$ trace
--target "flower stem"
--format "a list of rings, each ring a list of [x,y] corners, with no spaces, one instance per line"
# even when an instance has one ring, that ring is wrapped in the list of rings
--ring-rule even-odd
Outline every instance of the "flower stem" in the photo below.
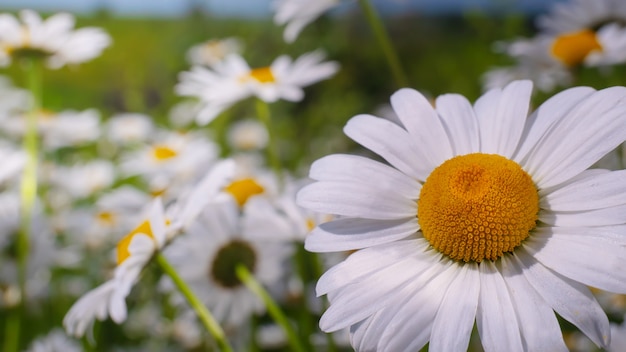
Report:
[[[267,130],[269,137],[269,143],[267,149],[267,153],[270,165],[274,170],[279,180],[279,184],[282,184],[282,167],[278,152],[278,147],[276,141],[276,137],[273,131],[273,127],[271,121],[271,116],[269,106],[266,102],[260,99],[256,99],[256,109],[257,115],[259,119],[265,126]]]
[[[6,352],[14,352],[20,351],[19,347],[19,343],[20,327],[21,322],[20,318],[21,314],[19,307],[12,307],[7,313],[7,318],[5,322],[5,339],[3,345],[3,350]]]
[[[399,87],[404,87],[408,86],[405,74],[397,54],[392,45],[387,32],[384,27],[382,22],[375,9],[369,0],[359,0],[359,3],[372,30],[376,39],[384,54],[393,76],[396,83]]]
[[[248,268],[241,264],[238,264],[235,269],[237,277],[244,283],[244,285],[260,298],[261,298],[265,305],[269,314],[274,320],[278,324],[282,327],[287,336],[291,350],[297,352],[304,352],[305,348],[303,347],[297,334],[286,316],[267,292],[255,279],[248,269]]]
[[[207,308],[184,281],[179,275],[175,269],[160,252],[156,256],[156,261],[164,272],[172,279],[176,286],[186,299],[190,305],[196,312],[201,321],[214,338],[216,341],[220,349],[225,352],[232,352],[233,350],[226,338],[223,330]]]

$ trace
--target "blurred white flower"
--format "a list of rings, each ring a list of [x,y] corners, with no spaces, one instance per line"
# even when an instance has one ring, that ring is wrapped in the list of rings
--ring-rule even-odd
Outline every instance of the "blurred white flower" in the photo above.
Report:
[[[264,125],[257,120],[253,119],[247,119],[234,122],[229,128],[227,137],[229,145],[234,149],[240,151],[245,151],[258,150],[266,147],[269,139],[269,135],[267,130]]]
[[[318,0],[314,1],[304,0],[277,0],[272,4],[275,12],[274,21],[277,25],[286,25],[283,38],[286,42],[291,43],[295,41],[302,29],[315,20],[325,12],[339,4],[340,0]]]
[[[76,164],[68,167],[59,165],[47,171],[51,184],[63,190],[75,199],[87,198],[110,187],[116,179],[116,174],[114,166],[112,162],[107,160],[101,160],[95,159],[83,164]]]
[[[74,304],[63,319],[63,325],[69,334],[78,337],[83,336],[88,327],[93,324],[94,319],[103,320],[108,316],[118,324],[126,320],[127,314],[125,299],[133,286],[138,280],[141,272],[155,252],[162,248],[166,241],[166,220],[161,202],[158,197],[151,203],[143,221],[117,244],[117,264],[112,278],[103,284],[87,293]]]
[[[558,34],[578,31],[582,29],[595,29],[612,22],[626,23],[626,2],[619,0],[569,0],[571,1],[555,3],[547,14],[538,17],[537,22],[538,27],[544,32],[550,34]]]
[[[287,56],[283,55],[275,59],[270,66],[251,69],[248,64],[241,56],[234,54],[229,56],[212,69],[196,66],[189,71],[181,73],[179,77],[180,81],[175,88],[177,94],[199,98],[203,106],[195,120],[202,125],[209,123],[222,112],[238,101],[254,96],[266,102],[275,102],[280,99],[294,102],[301,101],[304,97],[304,92],[302,88],[322,80],[328,79],[338,71],[339,66],[335,61],[323,62],[325,55],[320,51],[314,51],[300,56],[294,61]]]
[[[228,203],[210,205],[204,208],[196,219],[188,228],[185,234],[178,237],[164,252],[167,257],[183,279],[209,308],[217,320],[221,322],[225,330],[234,329],[245,323],[252,314],[264,311],[264,305],[257,296],[244,286],[235,273],[235,269],[238,264],[244,265],[262,285],[272,286],[278,283],[285,273],[284,265],[291,251],[289,243],[281,240],[285,235],[276,233],[279,229],[261,234],[252,234],[242,227],[242,219],[237,208]],[[174,290],[173,284],[169,278],[164,278],[161,284],[162,288],[170,292]],[[172,298],[178,303],[182,302],[182,297],[175,293]]]
[[[154,131],[154,123],[151,117],[147,115],[139,113],[120,113],[112,116],[105,122],[106,137],[113,142],[120,145],[138,143],[146,141]]]
[[[224,39],[213,39],[194,46],[189,49],[186,56],[189,63],[193,65],[213,66],[224,59],[226,57],[231,54],[240,54],[243,46],[241,41],[236,38],[226,38]]]
[[[73,29],[75,20],[71,14],[65,13],[57,13],[44,20],[36,12],[29,10],[22,10],[19,15],[19,19],[11,14],[6,13],[0,14],[0,67],[10,64],[12,60],[24,57],[40,57],[46,59],[47,66],[51,68],[58,68],[68,64],[78,64],[92,59],[100,55],[103,49],[110,45],[111,39],[109,35],[101,29],[93,27],[88,27],[76,30]]]
[[[32,342],[26,352],[80,352],[84,351],[78,342],[68,337],[61,329],[57,328],[51,331],[45,336],[38,338]]]

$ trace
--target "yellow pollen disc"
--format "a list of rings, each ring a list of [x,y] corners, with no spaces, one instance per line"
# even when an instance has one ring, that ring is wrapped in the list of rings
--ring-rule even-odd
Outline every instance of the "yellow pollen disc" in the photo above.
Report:
[[[587,29],[585,29],[580,31],[567,33],[558,36],[554,41],[551,48],[552,55],[562,62],[565,66],[572,67],[580,64],[584,61],[588,54],[595,50],[602,51],[602,46],[598,41],[594,31]]]
[[[261,194],[264,192],[264,188],[260,185],[252,178],[247,178],[239,180],[233,182],[225,188],[225,191],[231,194],[236,200],[240,207],[244,205],[249,198],[250,197],[257,194]]]
[[[117,264],[119,265],[125,261],[130,255],[129,246],[134,236],[141,233],[149,236],[154,239],[154,238],[149,221],[144,221],[138,226],[128,234],[119,241],[117,245]]]
[[[177,156],[177,152],[170,148],[166,146],[155,146],[153,149],[153,154],[154,158],[160,161],[166,160],[174,157]]]
[[[275,78],[270,68],[271,67],[263,67],[261,68],[256,68],[251,70],[249,74],[249,76],[261,83],[271,83],[275,82]]]
[[[495,260],[507,252],[511,252],[526,238],[535,226],[539,209],[539,199],[537,190],[530,176],[516,163],[500,155],[475,153],[456,157],[446,161],[431,173],[422,187],[418,204],[418,221],[424,236],[434,248],[454,260],[467,262],[471,261],[480,262],[484,259]]]
[[[114,225],[116,221],[116,217],[114,213],[107,211],[102,211],[104,212],[99,212],[97,215],[97,219],[102,223],[108,225]]]

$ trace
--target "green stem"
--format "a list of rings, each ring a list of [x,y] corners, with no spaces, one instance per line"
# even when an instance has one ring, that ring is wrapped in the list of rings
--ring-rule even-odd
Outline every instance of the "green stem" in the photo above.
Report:
[[[21,325],[20,316],[21,316],[19,307],[14,307],[7,313],[7,318],[5,322],[5,339],[3,344],[3,348],[5,352],[15,352],[19,351],[19,345],[20,323]]]
[[[245,286],[258,296],[264,303],[268,312],[275,322],[281,326],[287,335],[288,340],[291,348],[290,350],[296,352],[304,352],[305,348],[303,347],[297,334],[286,316],[277,304],[260,284],[256,280],[246,266],[239,264],[235,268],[237,277],[243,282]]]
[[[271,121],[271,116],[269,106],[266,102],[260,99],[256,99],[256,109],[257,115],[259,119],[265,126],[267,130],[269,137],[269,144],[267,150],[268,159],[271,166],[275,172],[279,179],[279,184],[282,184],[282,167],[280,159],[278,153],[278,148],[275,135],[273,131],[273,127]]]
[[[216,341],[220,349],[225,352],[232,352],[233,350],[225,337],[224,331],[206,307],[179,275],[175,269],[160,252],[156,256],[156,261],[164,272],[172,279],[176,286],[186,299],[190,305],[196,312],[201,321],[214,338]]]
[[[369,0],[359,0],[361,7],[378,43],[382,50],[389,65],[396,84],[400,87],[407,87],[408,83],[403,69],[397,54],[392,45],[387,32],[385,29],[383,24],[375,9],[372,5]]]

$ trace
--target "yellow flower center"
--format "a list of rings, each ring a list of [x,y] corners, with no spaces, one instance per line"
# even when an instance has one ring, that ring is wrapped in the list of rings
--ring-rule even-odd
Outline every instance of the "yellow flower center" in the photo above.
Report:
[[[105,225],[110,226],[114,225],[116,222],[116,217],[114,213],[107,211],[102,211],[97,214],[97,220],[101,222],[101,223]]]
[[[153,155],[155,159],[159,161],[163,161],[174,157],[177,156],[177,152],[174,150],[166,146],[161,145],[159,146],[155,146],[153,150]]]
[[[144,221],[138,226],[118,242],[117,247],[117,264],[120,265],[130,256],[129,247],[130,244],[135,235],[139,234],[143,234],[147,235],[153,239],[154,237],[149,221]]]
[[[264,188],[260,185],[252,178],[246,178],[244,179],[236,180],[226,187],[225,191],[231,194],[236,200],[240,207],[242,207],[250,197],[257,194],[261,194],[264,192]]]
[[[527,237],[536,224],[539,207],[539,199],[537,190],[530,176],[516,163],[499,155],[475,153],[456,157],[446,161],[431,173],[422,187],[418,204],[418,221],[424,236],[433,247],[454,260],[467,262],[471,261],[480,262],[484,259],[496,260],[506,252],[511,252]]]
[[[566,33],[558,36],[554,41],[551,48],[552,55],[562,62],[565,66],[572,67],[581,64],[585,59],[589,53],[596,50],[601,51],[602,47],[598,41],[594,31],[587,29],[581,30],[581,31]]]
[[[250,77],[256,80],[261,83],[271,83],[275,82],[275,78],[272,71],[270,67],[264,67],[260,68],[256,68],[251,70],[249,74]]]

